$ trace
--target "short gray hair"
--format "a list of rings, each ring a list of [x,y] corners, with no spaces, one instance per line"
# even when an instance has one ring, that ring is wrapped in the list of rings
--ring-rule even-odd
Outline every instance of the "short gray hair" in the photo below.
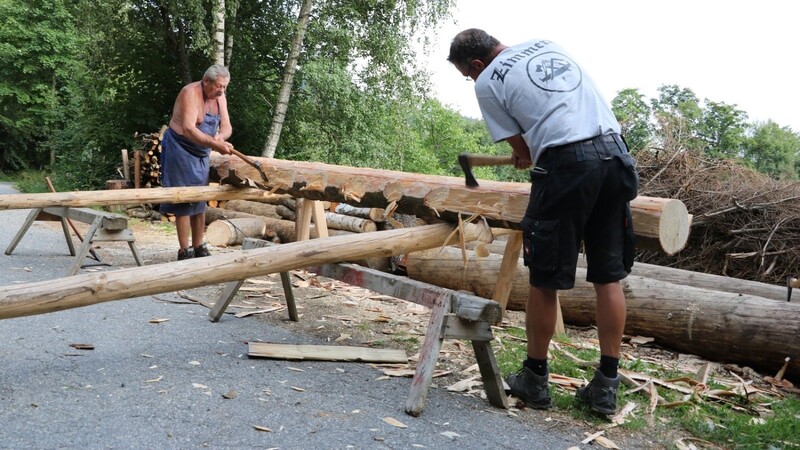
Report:
[[[230,73],[226,67],[222,65],[216,64],[209,67],[205,72],[203,78],[207,79],[211,81],[216,81],[220,77],[230,79]]]

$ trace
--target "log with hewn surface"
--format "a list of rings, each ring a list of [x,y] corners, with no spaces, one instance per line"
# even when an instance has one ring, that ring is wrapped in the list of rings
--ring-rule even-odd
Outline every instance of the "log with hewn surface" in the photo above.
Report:
[[[714,360],[750,365],[774,375],[787,356],[791,357],[790,370],[795,378],[800,376],[800,302],[781,302],[750,295],[698,288],[654,279],[631,275],[622,281],[627,303],[626,333],[653,337],[659,345],[675,350],[694,354]],[[455,290],[466,290],[485,298],[491,298],[502,259],[500,254],[478,259],[468,250],[468,263],[464,265],[460,248],[448,247],[441,250],[433,249],[409,254],[406,260],[406,269],[410,278]],[[578,268],[576,276],[576,283],[573,289],[558,292],[565,323],[572,325],[591,325],[595,319],[595,295],[593,286],[585,281],[586,269]],[[528,269],[523,266],[520,258],[507,309],[524,311],[528,293]]]
[[[371,257],[396,255],[440,246],[453,235],[454,226],[447,224],[437,224],[422,227],[331,237],[321,241],[311,240],[250,250],[232,252],[201,258],[99,273],[88,273],[59,279],[3,287],[0,291],[0,319],[5,319],[52,312],[110,301],[125,299],[238,280],[310,266]],[[475,226],[463,227],[465,240],[483,239],[488,230]],[[454,239],[459,239],[457,232]]]
[[[256,200],[269,197],[270,193],[258,188],[246,188],[227,185],[213,186],[111,190],[24,194],[14,194],[0,195],[0,210],[38,208],[55,206],[72,207],[105,206],[145,203],[175,203],[194,202],[212,200],[233,200],[237,199]]]
[[[264,158],[253,158],[260,161],[267,178],[263,183],[258,171],[237,158],[211,153],[211,178],[225,184],[246,184],[255,182],[265,189],[280,193],[287,193],[295,197],[346,203],[362,207],[385,208],[391,204],[396,204],[398,213],[412,214],[425,219],[441,218],[454,223],[458,215],[480,214],[492,225],[505,228],[519,228],[527,206],[530,192],[530,183],[482,181],[479,189],[465,188],[464,178],[427,175],[383,170]],[[665,253],[674,254],[685,246],[689,231],[689,215],[683,203],[678,200],[648,197],[638,197],[631,202],[635,231],[638,235],[657,240]]]

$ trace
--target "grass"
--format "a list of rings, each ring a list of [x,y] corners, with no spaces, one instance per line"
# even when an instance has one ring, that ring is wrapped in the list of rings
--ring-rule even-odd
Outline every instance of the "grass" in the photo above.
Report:
[[[11,175],[3,173],[0,173],[0,180],[14,183],[16,189],[23,193],[37,193],[50,192],[45,180],[47,173],[36,170],[25,170]]]
[[[652,421],[648,421],[644,412],[648,409],[650,398],[644,391],[628,394],[629,388],[621,384],[618,399],[618,409],[629,401],[637,404],[634,414],[621,427],[626,430],[650,433],[650,427],[668,428],[681,431],[698,439],[723,448],[740,449],[800,449],[800,400],[797,396],[777,397],[765,401],[763,396],[751,401],[759,401],[761,406],[767,406],[772,413],[760,416],[749,407],[748,399],[733,397],[732,404],[718,403],[695,395],[686,405],[672,408],[658,406],[655,410]],[[504,377],[519,370],[526,355],[525,330],[521,328],[506,328],[497,334],[502,338],[495,350],[497,362]],[[550,384],[554,410],[563,412],[578,420],[600,427],[609,424],[607,419],[596,415],[582,405],[576,403],[574,394]],[[551,373],[588,380],[592,378],[594,369],[585,367],[566,356],[564,352],[552,347],[549,363]],[[621,367],[630,371],[649,374],[656,378],[664,380],[682,377],[694,377],[694,374],[685,373],[637,359],[621,361]],[[576,347],[567,335],[558,335],[552,340],[562,348],[568,348],[571,354],[584,361],[599,361],[599,350]],[[669,402],[683,400],[683,394],[670,389],[658,387],[659,395]],[[724,385],[710,378],[708,384],[711,389],[727,389]],[[663,442],[667,447],[675,448],[674,442]],[[734,410],[734,404],[745,410]]]

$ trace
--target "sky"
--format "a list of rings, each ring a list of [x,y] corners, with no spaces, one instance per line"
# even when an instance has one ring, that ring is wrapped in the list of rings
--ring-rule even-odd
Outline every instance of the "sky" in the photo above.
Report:
[[[657,96],[657,88],[663,85],[675,85],[692,90],[702,103],[704,99],[732,105],[748,114],[748,122],[771,120],[800,134],[800,27],[797,23],[800,7],[791,0],[728,1],[708,0],[672,0],[668,2],[641,0],[558,0],[545,2],[526,0],[456,0],[453,17],[439,27],[425,58],[435,97],[469,117],[481,118],[471,81],[466,81],[447,60],[451,38],[465,28],[480,28],[499,39],[503,44],[512,45],[532,39],[548,39],[561,45],[591,77],[609,103],[621,89],[636,88],[649,99]]]

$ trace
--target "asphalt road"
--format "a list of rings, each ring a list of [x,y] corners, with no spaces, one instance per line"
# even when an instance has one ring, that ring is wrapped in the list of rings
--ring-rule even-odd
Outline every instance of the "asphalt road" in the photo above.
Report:
[[[353,363],[285,361],[247,358],[247,340],[283,343],[321,343],[316,338],[296,333],[249,318],[239,319],[224,318],[218,323],[209,322],[206,307],[162,301],[177,298],[173,293],[98,304],[54,313],[4,320],[0,327],[0,359],[4,365],[0,382],[0,448],[26,449],[75,448],[125,448],[148,449],[189,448],[373,449],[440,448],[489,449],[566,449],[580,445],[584,430],[553,426],[546,413],[525,411],[515,418],[479,399],[452,394],[441,388],[431,388],[422,417],[407,416],[402,409],[410,386],[410,378],[377,379],[383,374],[365,364]],[[71,262],[61,230],[35,223],[11,255],[0,255],[0,287],[63,277]],[[0,244],[5,250],[30,210],[0,211]],[[0,182],[0,195],[15,193],[11,185]],[[381,419],[391,417],[408,426],[400,429]],[[94,350],[79,350],[70,344],[92,344]],[[155,318],[170,319],[160,323],[149,323]],[[259,431],[253,426],[265,427],[272,431]]]

